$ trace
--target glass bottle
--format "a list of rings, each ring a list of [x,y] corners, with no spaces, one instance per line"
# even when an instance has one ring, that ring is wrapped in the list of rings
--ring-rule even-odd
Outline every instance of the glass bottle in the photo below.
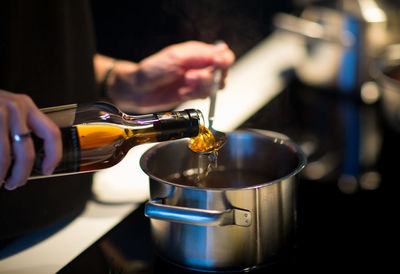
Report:
[[[197,136],[201,123],[202,115],[199,110],[189,109],[184,110],[141,115],[130,115],[123,113],[111,104],[105,103],[97,103],[92,105],[84,106],[74,104],[40,109],[47,115],[60,127],[63,146],[63,155],[61,161],[51,176],[64,175],[73,173],[94,171],[110,167],[121,161],[132,147],[142,144]],[[33,135],[36,154],[36,158],[33,170],[29,179],[44,177],[41,171],[42,162],[44,157],[43,140]]]

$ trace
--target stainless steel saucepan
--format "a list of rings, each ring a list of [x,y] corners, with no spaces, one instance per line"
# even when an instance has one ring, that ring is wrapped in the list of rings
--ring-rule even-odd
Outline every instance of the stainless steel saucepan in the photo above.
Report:
[[[160,144],[148,150],[142,157],[140,163],[143,170],[150,178],[150,186],[151,200],[146,204],[145,213],[151,220],[152,237],[155,249],[160,256],[173,263],[195,269],[218,271],[225,271],[249,269],[262,266],[284,257],[293,246],[296,227],[296,190],[295,175],[303,169],[306,163],[305,155],[296,144],[278,134],[270,132],[266,134],[254,131],[237,131],[228,134],[228,141],[219,152],[217,166],[204,175],[207,168],[204,162],[203,156],[190,151],[185,140],[181,140]]]

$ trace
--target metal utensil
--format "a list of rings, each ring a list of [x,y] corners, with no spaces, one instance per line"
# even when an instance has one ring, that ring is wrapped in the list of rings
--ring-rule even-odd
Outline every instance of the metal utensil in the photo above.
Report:
[[[217,92],[218,91],[222,76],[222,72],[220,68],[216,68],[213,73],[213,78],[210,93],[210,101],[209,114],[208,118],[209,122],[208,128],[214,136],[217,145],[216,146],[215,150],[219,150],[225,143],[227,139],[227,138],[226,134],[217,130],[213,128],[214,117],[215,113],[216,98]]]
[[[222,70],[217,68],[213,73],[212,81],[210,91],[210,101],[208,125],[208,129],[204,127],[200,129],[199,135],[191,139],[189,143],[189,148],[196,153],[206,155],[212,161],[210,162],[216,163],[216,158],[218,150],[224,145],[227,140],[226,134],[214,129],[213,125],[215,109],[216,94],[219,87],[222,75]]]
[[[216,163],[216,159],[218,150],[226,143],[227,139],[226,134],[213,128],[214,116],[215,112],[216,100],[216,95],[220,85],[222,78],[222,72],[221,68],[215,68],[213,72],[211,85],[210,88],[210,102],[208,120],[208,130],[206,129],[202,134],[200,133],[196,138],[192,138],[189,144],[189,148],[193,151],[207,156],[211,162]],[[214,46],[224,42],[219,40],[214,43]],[[206,145],[207,150],[203,149]],[[201,147],[201,149],[197,148]]]

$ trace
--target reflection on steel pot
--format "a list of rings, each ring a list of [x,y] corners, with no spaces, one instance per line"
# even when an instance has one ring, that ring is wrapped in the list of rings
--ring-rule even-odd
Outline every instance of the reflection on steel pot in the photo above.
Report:
[[[378,85],[381,95],[381,101],[383,113],[388,124],[392,128],[400,132],[400,44],[392,44],[387,47],[376,61],[375,66],[373,66],[372,75]]]
[[[279,13],[274,17],[275,24],[279,29],[286,30],[302,36],[304,45],[304,60],[295,68],[296,74],[302,81],[313,86],[324,87],[338,87],[356,79],[356,58],[348,59],[347,55],[352,52],[356,45],[357,34],[350,30],[347,25],[346,21],[351,19],[337,10],[326,8],[309,6],[303,11],[300,17],[288,14]],[[342,69],[346,69],[346,73],[341,73]]]
[[[146,204],[145,215],[151,219],[152,237],[156,251],[162,257],[176,264],[192,268],[218,271],[250,269],[271,263],[288,253],[293,245],[296,220],[296,187],[294,176],[304,168],[306,161],[304,154],[297,145],[273,132],[262,133],[254,131],[237,131],[228,134],[228,142],[221,150],[218,157],[218,166],[199,182],[195,179],[203,165],[201,156],[189,150],[185,139],[157,145],[146,152],[141,159],[141,168],[150,176],[150,186],[151,200]]]
[[[333,88],[342,92],[357,91],[362,84],[369,79],[367,68],[373,60],[385,46],[399,40],[399,34],[398,30],[400,23],[398,8],[392,5],[370,0],[348,0],[344,1],[337,1],[336,8],[320,6],[306,6],[299,17],[290,14],[278,13],[273,20],[278,29],[288,31],[296,34],[303,38],[304,59],[295,69],[297,77],[305,83],[313,86]]]

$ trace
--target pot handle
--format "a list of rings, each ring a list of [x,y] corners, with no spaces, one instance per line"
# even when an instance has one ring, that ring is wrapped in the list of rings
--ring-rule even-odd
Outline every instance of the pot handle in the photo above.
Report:
[[[162,200],[153,200],[147,202],[145,206],[145,216],[150,218],[172,222],[187,224],[207,226],[216,226],[235,225],[247,227],[251,225],[251,213],[245,210],[233,208],[224,210],[211,210],[190,208],[178,206],[174,206],[162,204]]]
[[[354,45],[354,41],[355,39],[353,34],[346,30],[343,31],[343,33],[339,33],[317,22],[300,17],[285,13],[277,13],[274,18],[273,22],[276,28],[300,35],[307,38],[316,39],[332,43],[336,43],[345,47],[349,47]]]

